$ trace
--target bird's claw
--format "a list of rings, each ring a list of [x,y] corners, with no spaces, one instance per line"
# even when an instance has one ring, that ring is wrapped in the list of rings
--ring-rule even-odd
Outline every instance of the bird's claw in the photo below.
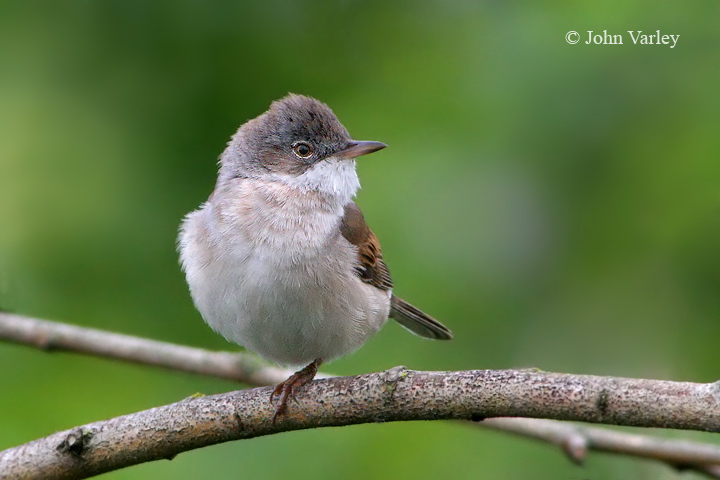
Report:
[[[318,358],[302,369],[296,372],[286,380],[276,385],[269,398],[272,404],[277,396],[278,399],[273,417],[273,424],[275,424],[278,418],[287,411],[287,403],[290,398],[296,403],[299,403],[295,396],[295,391],[311,381],[315,376],[323,359]]]

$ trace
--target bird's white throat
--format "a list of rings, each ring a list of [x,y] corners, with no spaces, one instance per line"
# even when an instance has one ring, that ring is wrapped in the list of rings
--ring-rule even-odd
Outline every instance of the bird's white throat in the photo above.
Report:
[[[337,202],[337,207],[342,207],[349,203],[361,186],[355,167],[355,160],[339,160],[334,157],[330,157],[317,163],[300,175],[295,176],[287,174],[275,174],[276,179],[292,187],[308,191],[316,191],[333,203]]]

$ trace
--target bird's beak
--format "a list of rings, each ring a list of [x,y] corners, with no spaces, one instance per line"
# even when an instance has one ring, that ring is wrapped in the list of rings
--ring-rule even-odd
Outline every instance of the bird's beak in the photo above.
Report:
[[[361,141],[351,140],[347,147],[336,154],[337,157],[345,159],[353,159],[385,148],[387,145],[381,142],[373,141]]]

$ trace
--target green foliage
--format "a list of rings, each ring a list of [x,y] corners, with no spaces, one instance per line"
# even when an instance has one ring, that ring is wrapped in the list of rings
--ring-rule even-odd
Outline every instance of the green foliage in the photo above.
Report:
[[[716,2],[526,2],[355,1],[287,2],[102,1],[32,2],[6,0],[0,8],[0,307],[26,314],[208,348],[233,348],[206,327],[192,306],[174,251],[177,227],[183,215],[200,204],[213,188],[217,157],[235,128],[290,91],[316,96],[330,105],[356,138],[387,142],[389,149],[359,161],[363,189],[358,201],[382,242],[399,294],[453,328],[454,342],[424,342],[391,324],[357,353],[326,368],[347,375],[403,365],[416,370],[537,367],[547,370],[696,381],[717,380],[720,303],[720,94],[719,33]],[[234,477],[391,478],[673,478],[665,467],[597,455],[582,471],[549,447],[453,424],[406,424],[299,432],[214,447],[107,475],[110,479]],[[211,393],[236,388],[231,383],[65,354],[49,354],[0,343],[2,394],[0,398],[0,449],[79,424],[179,400],[199,391]],[[568,30],[626,33],[625,45],[568,45],[563,37]],[[676,47],[631,45],[626,30],[656,32],[681,35]]]

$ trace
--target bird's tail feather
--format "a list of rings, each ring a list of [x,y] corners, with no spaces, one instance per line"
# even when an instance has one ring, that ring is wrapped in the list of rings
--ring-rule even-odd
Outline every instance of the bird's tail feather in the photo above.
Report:
[[[420,336],[432,339],[445,340],[449,340],[453,338],[452,333],[449,329],[439,322],[412,305],[392,294],[391,301],[391,305],[390,316],[404,327],[413,333]]]

